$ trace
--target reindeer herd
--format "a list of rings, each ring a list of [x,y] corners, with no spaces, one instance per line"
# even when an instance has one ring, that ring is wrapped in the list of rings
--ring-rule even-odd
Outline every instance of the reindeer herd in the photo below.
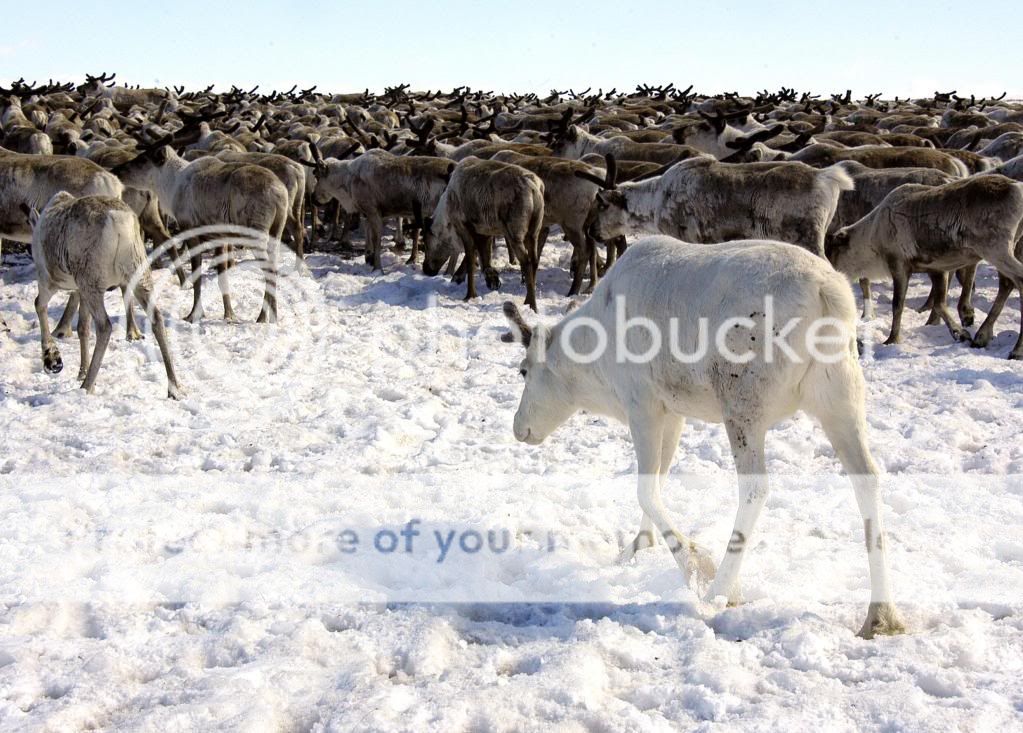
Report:
[[[769,425],[801,408],[818,417],[853,482],[865,526],[873,596],[862,636],[901,631],[887,576],[876,471],[865,440],[864,392],[854,338],[841,342],[832,365],[775,363],[763,358],[763,343],[745,343],[753,357],[739,369],[711,355],[685,365],[661,360],[652,365],[572,364],[556,337],[584,315],[615,330],[611,304],[619,295],[653,323],[680,319],[690,331],[698,314],[721,323],[740,312],[756,316],[758,298],[773,296],[790,316],[809,319],[829,316],[854,329],[856,310],[848,279],[860,282],[864,316],[873,316],[872,281],[893,282],[892,328],[887,343],[898,343],[909,278],[916,272],[930,276],[930,323],[944,322],[954,339],[985,347],[1009,295],[1023,288],[1023,104],[942,93],[919,99],[852,98],[851,91],[825,99],[788,89],[745,96],[641,85],[632,93],[555,91],[545,98],[470,90],[412,92],[406,84],[373,93],[331,94],[311,89],[276,92],[128,88],[104,73],[80,85],[15,83],[0,92],[0,238],[30,243],[40,285],[36,304],[45,369],[58,372],[62,361],[47,324],[46,304],[55,289],[74,293],[54,334],[69,335],[77,308],[83,387],[92,389],[111,330],[102,292],[118,286],[126,293],[128,338],[137,337],[130,300],[148,309],[163,354],[172,397],[181,393],[155,305],[145,244],[169,250],[177,279],[192,282],[194,303],[187,320],[201,320],[202,253],[213,249],[225,318],[235,319],[228,283],[235,243],[189,244],[180,252],[172,234],[205,226],[231,226],[247,231],[267,282],[258,321],[276,321],[277,244],[289,245],[300,259],[311,246],[353,250],[351,232],[363,228],[366,263],[381,271],[387,222],[409,265],[465,283],[467,300],[477,296],[477,269],[490,290],[502,287],[494,244],[501,240],[526,285],[525,304],[537,310],[537,270],[550,229],[557,225],[572,248],[570,294],[593,293],[583,306],[553,327],[530,326],[511,302],[504,309],[528,354],[519,369],[527,382],[514,426],[517,439],[538,443],[579,408],[609,414],[630,426],[640,468],[641,529],[630,555],[651,530],[668,539],[680,567],[711,596],[739,602],[738,573],[747,539],[766,496],[763,443]],[[724,422],[740,477],[741,500],[731,547],[720,569],[667,519],[659,494],[687,415]],[[984,322],[972,336],[975,270],[983,262],[997,271],[1000,285]],[[952,272],[961,285],[956,317],[946,306]],[[1023,324],[1009,358],[1023,359]],[[89,321],[97,325],[97,347],[89,359]],[[628,237],[656,234],[629,246]]]

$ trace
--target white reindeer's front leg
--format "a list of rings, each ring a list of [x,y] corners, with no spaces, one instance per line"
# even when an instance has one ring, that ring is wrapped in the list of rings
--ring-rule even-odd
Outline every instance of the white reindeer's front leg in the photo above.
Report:
[[[638,470],[638,499],[644,514],[649,517],[658,532],[666,541],[689,586],[698,592],[702,592],[711,581],[714,573],[713,563],[692,540],[681,533],[672,525],[660,497],[660,472],[663,438],[668,418],[661,409],[653,409],[630,415],[629,424],[637,456]]]
[[[739,503],[732,534],[724,556],[714,581],[704,598],[709,602],[718,596],[725,596],[730,606],[738,605],[742,600],[738,578],[742,563],[758,518],[768,494],[768,485],[764,452],[765,430],[762,426],[739,420],[727,419],[725,425],[733,454],[738,477]]]
[[[672,415],[666,416],[661,441],[661,450],[659,470],[659,483],[663,486],[672,463],[685,422],[684,418]],[[654,525],[649,516],[644,513],[641,518],[640,528],[636,536],[628,545],[624,547],[619,557],[619,562],[629,562],[639,550],[652,547],[656,544],[654,532]]]

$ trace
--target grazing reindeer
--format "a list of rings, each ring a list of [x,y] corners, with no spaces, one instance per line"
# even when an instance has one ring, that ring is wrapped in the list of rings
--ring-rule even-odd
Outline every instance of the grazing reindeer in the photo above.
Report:
[[[48,327],[47,306],[54,291],[59,289],[79,292],[81,306],[78,326],[81,360],[79,377],[86,392],[92,393],[111,334],[111,324],[104,305],[104,292],[112,287],[131,288],[135,298],[150,315],[152,327],[161,352],[168,380],[168,397],[176,399],[183,395],[175,374],[161,314],[153,301],[153,284],[139,222],[133,211],[119,199],[103,196],[77,198],[66,192],[57,192],[41,213],[24,205],[22,210],[33,229],[32,254],[38,281],[38,294],[34,304],[40,325],[43,365],[49,373],[59,373],[63,367],[59,352]],[[95,349],[90,360],[89,351],[90,318],[95,323],[97,334]]]
[[[382,150],[370,150],[352,161],[329,159],[323,163],[318,179],[316,194],[336,199],[349,214],[359,214],[366,222],[367,244],[367,259],[375,270],[382,270],[381,241],[384,218],[394,216],[412,216],[422,222],[423,216],[431,216],[441,197],[456,165],[450,161],[426,156],[396,156]],[[415,242],[410,261],[415,261],[416,247]]]
[[[515,164],[536,174],[544,183],[544,222],[545,230],[541,235],[541,241],[545,240],[547,228],[552,224],[558,224],[573,248],[572,259],[572,282],[567,295],[572,296],[580,292],[586,268],[590,268],[590,282],[588,291],[592,291],[599,278],[595,241],[587,232],[587,219],[597,192],[606,187],[613,187],[616,177],[616,166],[614,157],[609,155],[604,163],[606,167],[602,178],[595,175],[600,171],[582,162],[552,157],[537,157],[521,155],[510,151],[502,151],[491,160]]]
[[[659,235],[632,245],[596,289],[591,298],[552,328],[527,326],[511,302],[504,307],[527,350],[519,369],[526,383],[514,421],[515,438],[536,446],[579,409],[607,415],[628,424],[638,461],[638,499],[643,512],[641,531],[624,557],[630,557],[653,527],[665,538],[688,582],[697,589],[709,583],[706,599],[724,595],[732,605],[741,602],[738,575],[758,517],[768,495],[764,434],[773,424],[801,409],[817,417],[853,484],[865,528],[871,584],[870,608],[859,634],[866,638],[903,631],[889,588],[877,470],[867,447],[863,377],[857,360],[855,304],[847,282],[823,260],[793,246],[770,241],[739,241],[716,245],[692,245]],[[739,479],[739,506],[729,549],[716,573],[710,556],[671,524],[659,494],[675,454],[686,416],[725,424]],[[710,349],[676,358],[672,349],[654,346],[651,329],[687,349],[700,342],[704,319],[712,334],[727,326],[727,349]],[[771,335],[765,310],[768,297],[777,323],[785,325],[791,356],[771,357]],[[825,318],[841,333],[815,354],[809,347],[811,330]],[[623,359],[605,345],[626,342],[632,354],[651,354],[644,362]],[[644,319],[649,326],[617,332],[623,306],[631,319]],[[749,331],[729,326],[737,317],[749,322]],[[721,283],[742,283],[742,287],[723,288]]]
[[[544,218],[544,183],[535,174],[515,165],[471,157],[463,160],[456,167],[435,211],[433,221],[426,226],[424,273],[432,276],[437,274],[444,263],[455,259],[461,247],[465,254],[464,261],[467,272],[467,300],[477,297],[475,286],[475,259],[478,252],[488,287],[496,290],[501,283],[498,274],[490,265],[490,237],[504,236],[510,255],[518,259],[527,288],[526,305],[536,310],[536,276],[539,258],[538,241]]]

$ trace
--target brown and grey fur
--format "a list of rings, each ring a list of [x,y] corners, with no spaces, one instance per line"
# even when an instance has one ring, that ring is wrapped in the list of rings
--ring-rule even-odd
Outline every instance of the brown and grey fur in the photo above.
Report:
[[[844,149],[840,149],[816,143],[790,156],[789,160],[803,162],[816,167],[826,167],[845,160],[853,160],[872,168],[917,167],[933,168],[957,177],[964,177],[970,174],[966,165],[947,153],[928,148],[898,148],[883,146],[866,146]]]
[[[931,186],[947,184],[957,179],[933,168],[902,168],[880,169],[869,168],[855,161],[845,161],[839,164],[853,179],[856,188],[842,192],[837,209],[828,230],[829,235],[861,219],[872,211],[892,190],[906,183],[914,183]],[[968,287],[963,290],[959,305],[960,320],[965,325],[972,325],[974,311],[971,300],[972,289]],[[869,320],[875,316],[869,278],[861,278],[860,283],[863,299],[863,318]],[[937,319],[940,315],[936,310],[934,315]]]
[[[576,125],[570,125],[564,135],[556,140],[552,145],[555,155],[566,158],[579,159],[588,154],[613,155],[618,160],[652,162],[664,165],[701,155],[700,151],[687,145],[668,143],[643,143],[635,142],[626,137],[603,138],[589,134]]]
[[[161,352],[168,380],[168,397],[178,398],[181,394],[165,332],[162,315],[153,301],[153,282],[138,220],[133,211],[120,199],[104,196],[75,197],[66,192],[57,192],[40,215],[35,209],[23,206],[23,213],[34,225],[32,252],[38,280],[38,293],[34,306],[39,320],[43,363],[47,372],[58,373],[63,367],[58,348],[48,328],[47,305],[55,290],[77,291],[82,305],[78,328],[81,362],[78,378],[87,392],[92,393],[111,334],[111,324],[104,305],[104,293],[113,287],[131,288],[135,299],[150,315],[152,327]],[[91,322],[95,322],[97,334],[95,349],[90,359],[89,340]]]
[[[853,181],[843,169],[836,167],[820,170],[801,163],[786,162],[729,164],[702,157],[684,161],[670,168],[661,176],[644,181],[623,184],[616,190],[598,193],[595,203],[593,233],[601,241],[631,233],[662,233],[693,243],[713,243],[742,239],[771,239],[795,244],[823,257],[826,231],[837,207],[840,193],[853,187]]]
[[[586,269],[590,268],[590,280],[587,292],[592,291],[599,279],[595,242],[587,233],[587,219],[596,194],[603,187],[592,181],[581,178],[576,174],[583,173],[603,178],[606,171],[578,161],[549,157],[534,157],[505,151],[495,156],[492,160],[515,164],[536,174],[544,183],[544,229],[556,224],[561,227],[565,238],[572,246],[572,282],[568,296],[579,294]],[[546,237],[541,233],[541,242]]]
[[[167,145],[146,152],[116,170],[126,185],[155,192],[161,205],[182,229],[210,225],[225,224],[249,228],[260,233],[261,241],[253,242],[255,256],[262,264],[266,287],[258,322],[276,322],[276,250],[284,231],[289,213],[289,192],[273,173],[261,166],[226,162],[210,156],[188,164]],[[193,307],[186,319],[196,322],[202,318],[201,287],[201,249],[193,246],[190,253],[193,284]],[[217,249],[217,266],[226,319],[234,319],[227,280],[227,263],[225,247],[221,244]]]
[[[482,267],[488,286],[495,290],[500,283],[496,270],[491,268],[489,238],[503,236],[510,253],[518,259],[527,289],[525,304],[536,310],[536,277],[539,259],[538,244],[544,218],[544,183],[537,175],[517,165],[469,157],[457,165],[435,211],[433,220],[426,237],[426,254],[422,270],[428,275],[436,275],[444,264],[455,259],[460,251],[464,251],[467,274],[467,300],[477,297],[474,278],[476,253],[480,254]]]
[[[272,172],[287,189],[289,200],[289,212],[287,229],[291,236],[289,244],[301,260],[304,256],[306,184],[306,172],[305,167],[283,155],[264,153],[241,153],[231,150],[226,150],[216,154],[217,158],[230,163],[246,163],[260,166]]]
[[[396,156],[381,150],[371,150],[353,160],[327,159],[325,173],[320,176],[316,192],[318,197],[326,196],[336,199],[347,212],[361,215],[365,222],[367,237],[367,259],[375,270],[382,270],[381,241],[384,219],[390,217],[423,217],[431,215],[441,198],[449,177],[456,166],[449,160],[425,156]],[[414,244],[411,262],[417,256]]]
[[[1011,289],[1023,287],[1023,263],[1018,258],[1018,247],[1023,236],[1023,185],[1003,176],[982,175],[934,187],[917,184],[906,184],[892,191],[870,214],[836,233],[829,248],[829,258],[838,270],[850,276],[894,280],[893,321],[887,344],[898,343],[909,276],[916,271],[934,272],[947,277],[948,272],[986,260],[998,270],[1008,290],[1004,295],[1000,284],[999,298],[973,340],[974,345],[983,346],[989,342],[996,319]],[[969,333],[952,320],[946,304],[942,301],[934,304],[956,340],[969,340]],[[1009,358],[1023,358],[1023,338],[1022,334]]]

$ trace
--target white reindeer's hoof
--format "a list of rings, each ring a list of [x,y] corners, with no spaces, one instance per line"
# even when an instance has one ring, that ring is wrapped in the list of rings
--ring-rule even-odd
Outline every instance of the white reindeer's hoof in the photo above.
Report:
[[[688,586],[700,597],[704,597],[712,586],[717,570],[716,564],[706,550],[691,543],[685,562],[684,570]]]
[[[180,385],[174,384],[168,384],[168,398],[174,400],[182,400],[187,394],[181,387]]]
[[[634,558],[637,552],[654,546],[654,536],[652,532],[646,532],[640,531],[631,542],[622,549],[616,560],[617,564],[627,564]]]
[[[869,606],[867,618],[857,635],[865,639],[872,639],[878,635],[896,635],[905,633],[906,629],[894,605],[890,603],[871,602]]]

